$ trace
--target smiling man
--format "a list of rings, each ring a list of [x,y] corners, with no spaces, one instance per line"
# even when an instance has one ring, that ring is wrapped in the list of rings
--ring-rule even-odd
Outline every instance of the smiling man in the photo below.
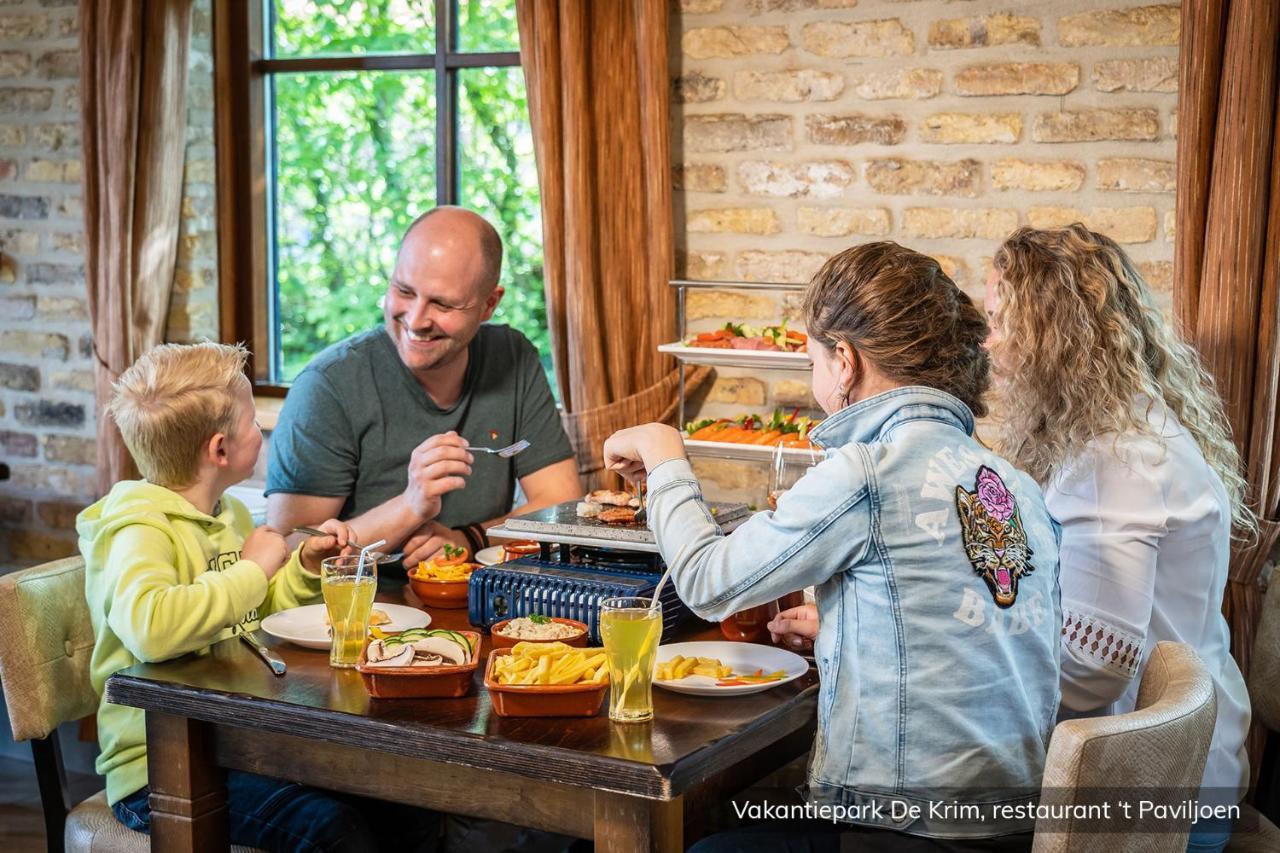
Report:
[[[518,482],[527,501],[518,511],[534,510],[582,495],[572,451],[534,346],[514,328],[487,323],[500,301],[501,240],[492,226],[473,211],[441,206],[416,219],[403,237],[384,303],[384,326],[337,343],[320,353],[294,381],[271,439],[267,487],[269,524],[282,531],[333,517],[349,520],[361,543],[387,539],[388,550],[405,549],[408,567],[434,554],[447,543],[476,549],[485,543],[483,530],[512,512],[515,486]],[[512,459],[468,452],[468,446],[502,447],[526,438],[532,446]]]

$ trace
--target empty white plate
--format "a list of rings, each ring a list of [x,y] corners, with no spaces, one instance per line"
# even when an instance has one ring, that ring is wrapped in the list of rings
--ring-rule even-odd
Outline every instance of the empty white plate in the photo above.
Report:
[[[693,695],[714,696],[730,696],[758,693],[792,681],[806,673],[809,668],[808,662],[798,655],[780,648],[753,643],[722,641],[701,641],[663,645],[658,648],[657,661],[660,665],[678,656],[715,658],[731,669],[735,675],[751,674],[760,669],[766,675],[780,670],[786,673],[780,680],[737,686],[716,686],[717,679],[705,676],[691,676],[678,680],[655,680],[655,684],[671,691]]]
[[[474,556],[475,561],[485,566],[492,566],[504,562],[504,550],[502,545],[494,545],[476,552]]]
[[[271,614],[262,620],[261,626],[264,631],[272,636],[307,648],[328,649],[331,643],[325,619],[325,604],[316,604],[286,610]],[[391,623],[378,626],[381,630],[389,632],[430,625],[431,617],[425,611],[409,606],[379,602],[374,602],[374,608],[384,611],[391,619]]]

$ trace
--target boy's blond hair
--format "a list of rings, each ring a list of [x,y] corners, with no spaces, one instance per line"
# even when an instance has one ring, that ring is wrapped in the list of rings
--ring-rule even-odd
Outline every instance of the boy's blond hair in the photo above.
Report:
[[[244,372],[249,352],[242,346],[207,342],[190,345],[162,344],[144,353],[114,384],[114,395],[108,409],[143,476],[152,483],[169,487],[185,487],[195,480],[200,449],[216,433],[232,434],[240,412],[235,393],[249,382]]]

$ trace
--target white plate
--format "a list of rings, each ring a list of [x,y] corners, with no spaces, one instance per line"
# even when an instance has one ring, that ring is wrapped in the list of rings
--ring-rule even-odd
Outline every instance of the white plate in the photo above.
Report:
[[[658,351],[674,356],[682,362],[715,366],[732,366],[752,369],[771,368],[798,370],[812,370],[808,354],[804,352],[791,352],[771,350],[745,350],[686,346],[682,343],[659,344]]]
[[[271,614],[261,621],[261,628],[272,636],[307,648],[329,649],[331,642],[325,622],[325,604],[316,604],[286,610]],[[390,624],[378,626],[383,631],[399,631],[415,627],[425,627],[430,624],[431,618],[426,612],[410,606],[379,602],[375,602],[374,607],[387,613],[391,620]]]
[[[477,552],[474,556],[475,561],[485,566],[492,566],[504,562],[504,550],[502,545],[495,545],[483,549]]]
[[[781,669],[786,673],[785,678],[775,681],[739,686],[716,686],[716,679],[705,676],[690,676],[676,681],[655,679],[655,684],[671,691],[693,695],[712,696],[731,696],[758,693],[789,682],[805,674],[809,668],[808,662],[800,656],[786,650],[754,643],[719,641],[702,641],[663,645],[658,648],[657,660],[659,664],[669,661],[677,656],[717,658],[737,674],[749,674],[760,668],[767,674]]]
[[[690,439],[686,437],[683,442],[688,455],[704,456],[745,461],[769,462],[773,460],[776,447],[767,445],[758,445]],[[783,448],[783,455],[786,460],[802,463],[816,464],[825,458],[825,450],[812,448]]]

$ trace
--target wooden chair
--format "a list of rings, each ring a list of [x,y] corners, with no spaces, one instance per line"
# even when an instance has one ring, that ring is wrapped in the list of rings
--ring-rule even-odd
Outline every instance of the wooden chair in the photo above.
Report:
[[[142,853],[150,850],[150,837],[124,827],[113,815],[103,790],[74,805],[68,803],[67,783],[57,736],[57,725],[95,713],[99,700],[89,681],[94,637],[84,591],[84,560],[75,556],[0,577],[0,624],[6,627],[0,638],[0,679],[15,740],[30,740],[45,820],[49,852]],[[247,853],[248,848],[232,848]]]
[[[1076,799],[1081,789],[1117,789],[1186,790],[1194,793],[1199,787],[1216,717],[1216,701],[1213,683],[1202,662],[1189,646],[1163,641],[1156,646],[1144,671],[1135,712],[1113,716],[1063,721],[1053,729],[1042,787],[1042,804],[1089,802],[1087,794]],[[1189,815],[1180,832],[1097,832],[1094,820],[1057,821],[1051,831],[1038,821],[1032,849],[1036,853],[1184,853],[1191,823]]]

